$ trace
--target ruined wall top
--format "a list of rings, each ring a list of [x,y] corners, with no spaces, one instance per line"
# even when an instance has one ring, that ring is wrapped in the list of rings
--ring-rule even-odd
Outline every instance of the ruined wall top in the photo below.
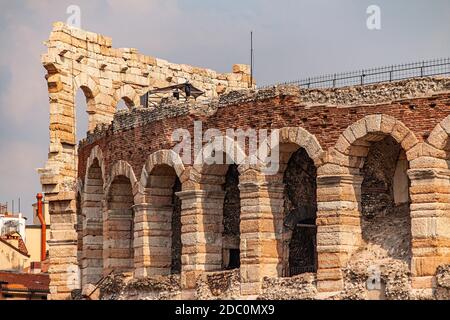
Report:
[[[50,144],[48,161],[43,169],[39,169],[44,192],[48,194],[56,194],[62,190],[70,191],[75,181],[76,173],[76,143],[85,133],[76,133],[75,95],[80,88],[86,97],[88,118],[88,130],[92,132],[97,125],[110,124],[116,112],[119,103],[122,99],[130,109],[140,104],[140,96],[152,89],[188,82],[205,93],[196,100],[209,100],[231,91],[246,89],[255,85],[250,83],[250,67],[242,64],[234,64],[230,73],[219,73],[209,69],[180,64],[171,63],[165,60],[141,54],[134,48],[112,48],[112,38],[72,27],[60,22],[55,22],[48,40],[45,43],[48,49],[41,59],[44,67],[48,71],[46,76],[50,106]]]
[[[149,108],[137,107],[130,110],[122,110],[116,113],[111,124],[98,126],[80,143],[81,147],[91,143],[109,132],[113,133],[139,127],[149,123],[175,117],[191,114],[210,116],[214,114],[219,108],[283,97],[291,97],[299,104],[309,107],[320,106],[343,107],[352,107],[390,103],[407,99],[427,97],[442,93],[450,92],[450,77],[435,77],[433,78],[418,78],[392,82],[339,88],[317,89],[304,89],[294,85],[285,85],[253,90],[233,91],[211,100],[198,102],[192,101],[187,102],[174,100],[165,101],[157,107]]]
[[[60,22],[56,22],[46,44],[49,52],[43,56],[42,62],[50,74],[56,68],[68,67],[72,71],[72,75],[75,76],[84,71],[98,83],[108,84],[112,82],[123,82],[139,88],[158,88],[174,84],[184,83],[188,80],[196,87],[205,91],[205,97],[210,98],[226,92],[229,88],[234,90],[248,88],[250,87],[250,69],[249,65],[237,64],[233,65],[231,73],[219,73],[211,69],[195,67],[189,65],[172,63],[165,60],[141,54],[135,48],[112,48],[112,38],[99,34],[75,28]]]

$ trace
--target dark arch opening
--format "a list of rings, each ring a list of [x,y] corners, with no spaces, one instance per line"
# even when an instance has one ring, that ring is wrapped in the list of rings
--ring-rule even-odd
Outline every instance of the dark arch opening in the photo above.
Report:
[[[240,201],[239,178],[238,166],[235,164],[229,164],[225,177],[224,190],[225,192],[223,208],[223,231],[222,235],[223,239],[223,255],[222,268],[226,270],[238,268],[240,267],[240,216],[241,208]]]
[[[361,171],[363,178],[361,189],[361,219],[362,237],[365,247],[359,254],[370,253],[371,259],[378,260],[388,258],[410,262],[411,252],[411,226],[409,190],[410,182],[407,175],[408,165],[405,152],[397,141],[390,136],[379,136],[378,140],[371,143]],[[357,259],[363,259],[363,255]]]
[[[76,225],[77,237],[77,257],[78,265],[81,266],[82,264],[83,242],[83,217],[81,200],[81,196],[80,192],[77,192],[76,199],[76,221],[77,221]]]
[[[133,245],[134,233],[134,215],[133,210],[134,200],[131,182],[127,177],[121,175],[115,177],[110,187],[108,198],[108,207],[106,243],[106,247],[105,272],[115,271],[116,272],[123,272],[132,271],[134,266],[134,249]]]
[[[181,199],[175,193],[182,191],[182,186],[178,176],[175,175],[175,180],[174,184],[172,188],[172,202],[173,210],[171,226],[172,226],[172,241],[171,250],[172,254],[171,271],[172,274],[177,274],[181,273],[181,257],[182,253],[181,230]]]
[[[290,236],[287,237],[289,241],[288,252],[288,262],[284,274],[290,276],[308,272],[317,272],[317,251],[316,236],[317,232],[316,223],[317,206],[316,195],[316,179],[317,175],[314,163],[303,147],[292,153],[285,170],[283,179],[284,185],[284,207],[285,215],[284,226]]]

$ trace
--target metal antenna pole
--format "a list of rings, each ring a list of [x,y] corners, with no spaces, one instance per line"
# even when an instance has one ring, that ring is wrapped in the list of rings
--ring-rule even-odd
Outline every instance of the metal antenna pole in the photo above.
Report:
[[[251,31],[250,33],[251,47],[250,65],[250,88],[252,88],[253,84],[253,32]]]

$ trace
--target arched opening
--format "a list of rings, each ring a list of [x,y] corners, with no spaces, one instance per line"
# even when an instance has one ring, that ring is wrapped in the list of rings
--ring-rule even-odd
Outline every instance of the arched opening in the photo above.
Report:
[[[85,219],[82,236],[83,242],[83,251],[81,267],[82,283],[84,285],[89,283],[94,284],[102,277],[103,267],[103,210],[102,203],[104,195],[103,187],[104,183],[101,168],[98,159],[94,159],[92,165],[88,168],[85,183],[84,201],[83,214]]]
[[[84,222],[82,210],[81,195],[80,190],[78,190],[75,200],[76,204],[76,221],[77,243],[77,257],[78,265],[80,266],[82,265],[83,241],[83,222]]]
[[[239,184],[239,175],[238,166],[235,164],[229,164],[223,187],[225,193],[223,207],[223,231],[222,235],[223,254],[222,269],[234,269],[240,267],[240,214],[241,210]]]
[[[149,239],[148,244],[150,248],[151,273],[165,275],[181,273],[181,255],[182,251],[181,236],[181,199],[175,194],[181,190],[181,183],[174,169],[167,165],[156,165],[149,174],[146,187],[146,202],[150,205],[151,217],[150,216],[151,226],[149,232]]]
[[[360,171],[362,178],[360,202],[361,221],[362,243],[358,250],[351,257],[351,263],[363,263],[371,266],[395,260],[409,264],[411,257],[411,226],[409,188],[410,184],[407,174],[408,164],[405,152],[400,145],[393,137],[379,134],[370,134],[356,144],[353,152],[362,152],[364,164]]]
[[[181,271],[181,255],[182,251],[181,232],[181,202],[180,198],[175,194],[181,191],[181,183],[177,175],[172,189],[172,202],[173,212],[171,224],[172,230],[172,239],[171,252],[172,254],[171,271],[172,274],[179,274]]]
[[[134,105],[133,101],[127,97],[122,97],[117,104],[116,109],[116,111],[125,110],[130,110]]]
[[[85,86],[81,86],[77,91],[75,97],[75,125],[76,141],[78,144],[80,140],[86,138],[89,127],[89,115],[88,111],[90,106],[94,103],[93,99],[93,95],[90,89]]]
[[[316,220],[317,211],[316,190],[316,180],[317,176],[315,164],[304,149],[292,144],[287,144],[280,147],[282,168],[284,167],[283,181],[284,187],[284,208],[283,231],[283,276],[292,276],[308,272],[317,272],[317,250],[316,237],[317,233]]]
[[[110,186],[107,198],[107,214],[104,246],[105,264],[104,273],[109,273],[110,271],[119,272],[123,272],[132,271],[134,266],[134,249],[133,245],[134,233],[134,217],[133,210],[134,200],[131,182],[126,176],[120,175],[115,177]]]
[[[223,150],[219,144],[213,144],[210,149],[205,149],[203,155],[204,164],[196,169],[201,175],[200,183],[202,190],[206,191],[203,199],[201,197],[203,221],[198,221],[203,224],[203,227],[208,247],[207,251],[208,255],[206,267],[208,271],[213,271],[237,269],[241,267],[241,253],[240,249],[241,243],[241,204],[239,184],[239,176],[238,165],[235,164],[234,157]],[[236,148],[234,152],[240,152]]]

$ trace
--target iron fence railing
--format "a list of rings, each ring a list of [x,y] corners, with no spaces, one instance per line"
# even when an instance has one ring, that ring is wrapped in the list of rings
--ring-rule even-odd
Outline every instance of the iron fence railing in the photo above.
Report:
[[[269,88],[278,85],[296,85],[305,88],[330,88],[369,84],[385,82],[389,82],[415,78],[445,75],[450,75],[450,58],[437,59],[405,64],[374,68],[351,72],[331,74],[308,78],[301,80],[282,82],[270,85],[259,87],[259,89]]]
[[[317,269],[315,265],[310,265],[306,266],[290,266],[289,268],[290,276],[292,276],[304,273],[312,273],[316,272]]]

